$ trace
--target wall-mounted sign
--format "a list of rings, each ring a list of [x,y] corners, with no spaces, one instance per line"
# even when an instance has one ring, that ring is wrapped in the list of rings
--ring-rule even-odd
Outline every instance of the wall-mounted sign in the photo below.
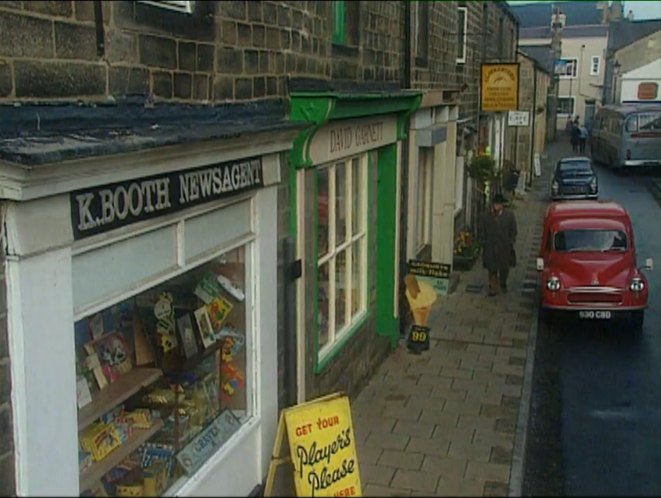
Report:
[[[133,223],[171,213],[186,208],[261,187],[263,183],[262,165],[261,158],[251,158],[243,160],[212,165],[176,173],[171,173],[96,187],[72,192],[70,196],[73,234],[76,240]]]
[[[335,393],[281,411],[273,454],[265,486],[264,496],[271,496],[277,466],[291,460],[296,496],[312,497],[362,496],[362,492],[355,443],[355,436],[352,423],[349,399],[340,393]],[[285,433],[287,437],[289,448],[289,456],[284,458],[281,454]]]
[[[321,164],[384,146],[397,140],[397,133],[396,118],[392,116],[378,116],[353,120],[342,120],[328,123],[316,132],[312,138],[309,146],[310,158],[314,164]]]
[[[494,112],[516,110],[518,106],[519,74],[519,63],[485,63],[481,65],[481,110],[485,112]]]
[[[529,126],[529,111],[508,111],[508,126],[525,127]]]
[[[658,95],[658,83],[654,82],[643,82],[638,84],[637,96],[639,100],[655,100]]]

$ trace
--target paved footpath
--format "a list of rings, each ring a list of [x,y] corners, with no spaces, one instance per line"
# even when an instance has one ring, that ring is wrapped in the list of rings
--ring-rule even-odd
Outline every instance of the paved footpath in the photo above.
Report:
[[[518,264],[510,273],[507,294],[487,298],[487,276],[479,259],[472,269],[462,273],[456,291],[436,301],[430,316],[431,349],[418,355],[408,352],[403,345],[397,348],[378,369],[368,384],[352,403],[360,472],[364,496],[520,496],[527,420],[530,398],[537,317],[535,260],[541,233],[542,217],[547,204],[551,165],[559,158],[570,153],[564,140],[547,146],[547,158],[542,160],[542,175],[534,179],[532,189],[521,199],[513,200],[519,232],[516,245]]]

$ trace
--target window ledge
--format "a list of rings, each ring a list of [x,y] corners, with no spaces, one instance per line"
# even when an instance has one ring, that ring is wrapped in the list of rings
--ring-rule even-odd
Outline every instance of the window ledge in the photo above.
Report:
[[[332,56],[349,57],[358,57],[359,53],[359,48],[356,46],[350,46],[334,43],[332,43],[331,52]]]
[[[328,351],[324,352],[323,357],[319,352],[316,365],[314,370],[316,374],[321,374],[334,357],[339,353],[350,338],[367,322],[368,314],[366,309],[362,314],[358,316],[354,323],[347,329],[335,343]]]

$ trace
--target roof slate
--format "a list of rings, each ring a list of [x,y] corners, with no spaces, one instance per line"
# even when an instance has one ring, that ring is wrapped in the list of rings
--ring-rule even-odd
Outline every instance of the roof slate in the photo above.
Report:
[[[302,127],[288,121],[284,102],[277,100],[265,100],[240,104],[226,104],[214,106],[199,106],[179,104],[158,104],[151,106],[128,101],[113,105],[42,104],[7,105],[0,106],[0,158],[30,168],[62,161],[213,139],[230,138],[253,133]]]
[[[597,8],[597,1],[560,1],[556,2],[538,2],[520,5],[512,5],[511,8],[518,17],[520,21],[520,27],[524,28],[540,26],[550,26],[552,13],[554,6],[559,7],[566,16],[566,26],[579,25],[601,24],[602,16],[602,11]]]
[[[624,20],[616,23],[611,23],[609,31],[609,49],[616,51],[637,41],[653,33],[661,30],[661,19],[633,21]]]

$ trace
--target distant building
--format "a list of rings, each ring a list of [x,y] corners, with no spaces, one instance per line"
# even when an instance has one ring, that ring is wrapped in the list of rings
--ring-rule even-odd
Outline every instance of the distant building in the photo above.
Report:
[[[520,48],[550,44],[552,40],[552,22],[559,22],[562,33],[562,47],[560,56],[556,62],[555,71],[559,78],[558,102],[556,129],[563,128],[568,116],[574,117],[579,116],[580,121],[589,125],[597,107],[601,105],[604,76],[604,59],[608,38],[608,23],[623,18],[622,2],[612,2],[609,8],[608,2],[578,2],[549,2],[514,6],[513,10],[521,21],[519,44]]]
[[[602,101],[606,104],[626,102],[661,102],[661,93],[659,89],[661,82],[661,19],[635,21],[626,19],[619,22],[612,22],[609,27],[608,45],[606,55],[604,84]]]

